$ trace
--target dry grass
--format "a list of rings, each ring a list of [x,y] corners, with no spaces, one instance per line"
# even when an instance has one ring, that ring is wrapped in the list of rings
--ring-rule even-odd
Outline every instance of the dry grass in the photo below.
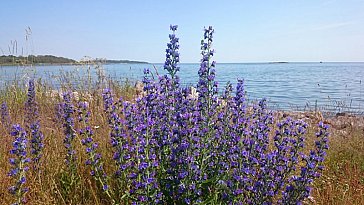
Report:
[[[355,128],[348,136],[344,136],[334,133],[330,139],[330,150],[328,151],[327,158],[325,162],[325,169],[323,175],[315,184],[314,197],[317,204],[359,204],[364,204],[364,133],[363,128]]]

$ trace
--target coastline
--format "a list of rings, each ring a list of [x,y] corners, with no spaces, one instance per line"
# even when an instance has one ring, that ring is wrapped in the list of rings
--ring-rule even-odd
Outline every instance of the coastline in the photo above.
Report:
[[[15,66],[70,66],[75,65],[73,66],[82,65],[93,65],[98,64],[98,62],[96,63],[40,63],[22,64],[13,64],[15,63],[7,64],[0,64],[0,67],[5,66],[10,66],[8,67]],[[100,63],[103,65],[120,64],[151,64],[147,62],[139,62],[129,61],[131,62],[122,63],[110,62],[104,63]]]

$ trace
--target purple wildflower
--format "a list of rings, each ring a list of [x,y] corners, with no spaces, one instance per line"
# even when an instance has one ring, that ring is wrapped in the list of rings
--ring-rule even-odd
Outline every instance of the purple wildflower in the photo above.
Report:
[[[309,155],[304,155],[303,159],[306,164],[301,169],[300,176],[291,176],[291,184],[287,185],[283,193],[283,197],[280,203],[283,204],[293,204],[300,203],[306,198],[310,196],[310,192],[312,188],[310,186],[315,178],[319,177],[323,167],[322,163],[326,154],[326,150],[328,149],[328,141],[329,131],[328,133],[329,126],[320,121],[319,126],[319,131],[316,133],[317,141],[315,141],[315,145],[316,149],[310,151]]]
[[[123,125],[123,121],[120,117],[118,113],[119,110],[122,109],[122,99],[119,99],[119,102],[114,102],[112,93],[110,89],[105,89],[102,94],[104,102],[104,110],[107,115],[109,125],[111,129],[110,135],[111,139],[111,143],[114,149],[114,159],[118,168],[115,174],[121,177],[121,172],[124,180],[126,177],[126,173],[123,172],[127,165],[123,158],[124,154],[127,154],[128,141],[125,134]]]
[[[103,168],[103,162],[102,164],[101,154],[97,153],[97,149],[98,145],[97,143],[93,141],[93,131],[90,126],[89,121],[91,114],[89,110],[89,104],[86,102],[79,102],[77,111],[78,115],[78,119],[83,125],[79,132],[82,138],[81,142],[86,147],[85,149],[88,156],[87,162],[85,163],[91,167],[91,174],[95,180],[99,182],[103,190],[114,203],[113,199],[110,192],[106,174]]]
[[[170,42],[167,44],[166,55],[166,60],[164,65],[164,69],[168,71],[168,72],[171,76],[172,79],[174,79],[177,72],[179,71],[180,67],[178,66],[179,60],[179,51],[178,53],[179,45],[179,38],[176,37],[175,33],[177,29],[177,25],[172,26],[171,24],[170,29],[173,33],[169,35]]]
[[[35,84],[34,79],[30,79],[32,80],[29,80],[29,84],[27,96],[27,100],[25,104],[26,112],[26,118],[27,128],[29,131],[31,135],[31,151],[34,170],[39,168],[39,162],[42,155],[42,151],[44,146],[43,141],[43,134],[40,130],[40,123],[38,109],[38,104],[36,101],[36,97]]]
[[[74,142],[73,142],[76,135],[75,129],[74,126],[74,120],[73,116],[74,112],[75,112],[74,107],[71,101],[71,92],[67,92],[63,94],[63,102],[61,103],[63,124],[64,132],[65,136],[64,141],[64,145],[67,151],[65,159],[67,164],[70,168],[74,172],[76,168],[76,159],[74,146]]]
[[[26,182],[26,172],[29,168],[25,165],[30,161],[27,157],[26,148],[27,150],[27,143],[26,133],[23,128],[20,127],[20,125],[13,125],[11,132],[11,136],[15,138],[13,143],[13,147],[10,152],[14,157],[9,160],[12,168],[8,175],[16,180],[15,184],[9,188],[9,192],[17,198],[15,204],[23,204],[24,198],[24,194],[29,190],[23,186]]]

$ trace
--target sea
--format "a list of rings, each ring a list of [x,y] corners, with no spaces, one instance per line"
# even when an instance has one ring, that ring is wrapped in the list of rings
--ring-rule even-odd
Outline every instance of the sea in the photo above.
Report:
[[[235,88],[238,79],[243,79],[245,84],[245,88],[249,102],[253,102],[265,98],[272,109],[281,110],[306,111],[320,110],[335,113],[343,112],[357,114],[364,114],[364,63],[319,63],[225,63],[217,64],[216,69],[216,80],[219,84],[219,92],[223,92],[226,85],[229,81]],[[99,76],[105,76],[121,83],[126,83],[134,85],[135,81],[141,81],[144,75],[143,73],[144,69],[149,68],[152,72],[154,76],[162,75],[167,72],[163,69],[163,64],[114,64],[92,65],[62,65],[10,66],[0,66],[0,89],[16,81],[19,85],[25,85],[28,79],[34,77],[40,79],[56,89],[60,88],[61,84],[67,82],[75,86],[88,81],[96,82]],[[180,64],[180,68],[179,75],[182,86],[196,86],[198,79],[199,64]]]

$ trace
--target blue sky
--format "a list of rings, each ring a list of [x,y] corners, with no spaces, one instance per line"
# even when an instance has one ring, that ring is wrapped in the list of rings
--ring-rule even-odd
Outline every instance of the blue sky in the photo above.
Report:
[[[33,54],[37,55],[46,54],[69,57],[77,60],[85,56],[119,59],[142,60],[155,63],[164,61],[166,43],[168,42],[169,24],[179,24],[178,34],[181,46],[181,62],[188,63],[198,63],[200,58],[200,42],[203,32],[203,27],[211,25],[215,28],[215,38],[214,47],[216,51],[215,59],[219,62],[234,62],[309,61],[364,61],[364,0],[299,0],[249,1],[245,0],[227,1],[195,1],[146,1],[121,1],[76,0],[50,1],[46,0],[32,1],[9,1],[1,1],[0,8],[0,54],[10,55],[11,41],[17,40],[18,46],[17,54]],[[27,26],[31,28],[32,34],[25,40]]]

